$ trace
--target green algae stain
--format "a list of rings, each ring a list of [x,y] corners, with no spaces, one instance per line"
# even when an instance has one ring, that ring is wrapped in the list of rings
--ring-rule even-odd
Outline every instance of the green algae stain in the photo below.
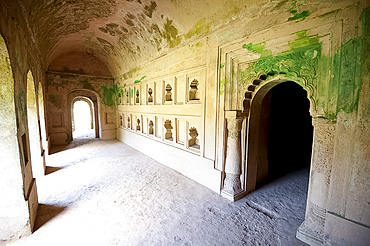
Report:
[[[134,82],[135,84],[140,83],[144,78],[145,80],[146,76],[142,76],[139,80],[135,80]]]
[[[265,50],[266,42],[260,42],[262,43],[252,44],[254,43],[245,44],[241,47],[244,49],[246,49],[253,52],[261,54],[262,57],[268,56],[272,54],[270,50]]]
[[[296,2],[294,2],[292,3],[292,7],[289,11],[293,16],[289,18],[288,17],[288,21],[292,21],[294,20],[299,21],[303,20],[311,14],[308,10],[302,11],[300,14],[296,9]]]
[[[222,63],[220,65],[220,69],[223,69],[225,65],[226,64]]]
[[[169,20],[167,17],[166,22],[164,25],[164,29],[162,33],[161,33],[163,37],[166,40],[169,47],[169,48],[173,48],[180,44],[181,40],[182,42],[182,37],[181,35],[177,35],[179,34],[177,29],[173,24],[173,20]]]
[[[201,48],[204,44],[201,42],[199,42],[194,45],[198,48]]]
[[[309,30],[304,30],[290,34],[293,35],[297,35],[297,38],[293,41],[288,42],[289,45],[292,51],[293,50],[300,48],[305,47],[312,45],[318,44],[320,39],[321,38],[325,36],[319,36],[318,34],[314,35],[307,35],[307,31]]]
[[[224,94],[225,86],[225,79],[221,80],[220,79],[219,85],[220,91],[220,95],[223,95]]]
[[[211,24],[206,22],[206,18],[202,18],[195,24],[193,28],[189,30],[187,34],[184,35],[185,38],[188,39],[196,35],[208,34]]]
[[[370,8],[366,8],[362,13],[361,18],[363,27],[362,30],[362,36],[352,39],[341,45],[334,55],[333,62],[333,72],[334,76],[333,80],[334,90],[338,93],[337,106],[335,114],[331,113],[329,116],[335,118],[340,111],[348,113],[356,112],[358,109],[363,80],[363,72],[368,70],[369,68],[362,66],[365,64],[363,60],[370,56],[369,46],[370,34]]]
[[[103,95],[102,100],[105,105],[110,107],[114,106],[114,100],[115,90],[113,86],[113,88],[109,88],[105,86],[101,86],[101,89],[103,89]]]
[[[141,68],[139,67],[132,69],[121,76],[125,79],[128,79],[133,77],[137,72],[141,70]]]

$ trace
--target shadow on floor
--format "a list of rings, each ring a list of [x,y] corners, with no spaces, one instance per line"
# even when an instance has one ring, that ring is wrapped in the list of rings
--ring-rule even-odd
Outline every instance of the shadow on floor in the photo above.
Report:
[[[49,155],[57,153],[65,150],[68,149],[68,145],[67,144],[65,145],[58,145],[52,146],[52,149],[51,147]]]
[[[55,172],[63,168],[61,167],[53,167],[47,166],[46,169],[45,175],[47,175]]]
[[[68,144],[60,145],[54,145],[50,150],[49,156],[50,155],[63,151],[64,151],[68,149],[71,149],[82,145],[87,144],[96,139],[98,138],[74,138],[73,141]]]
[[[36,224],[35,222],[34,232],[40,228],[49,221],[51,220],[66,209],[66,207],[60,207],[49,205],[43,204],[39,204],[37,212]]]

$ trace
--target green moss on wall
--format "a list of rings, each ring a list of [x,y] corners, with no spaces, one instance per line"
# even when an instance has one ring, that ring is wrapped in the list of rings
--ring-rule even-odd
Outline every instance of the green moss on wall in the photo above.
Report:
[[[219,87],[220,93],[220,95],[223,95],[224,94],[225,86],[225,79],[221,79],[223,80],[220,80],[219,86],[220,88]]]
[[[102,86],[101,89],[103,89],[103,94],[102,101],[106,106],[110,106],[110,107],[114,106],[114,101],[115,91],[114,87],[110,88],[106,87],[107,86]]]
[[[292,7],[289,11],[293,16],[289,18],[288,17],[288,21],[296,20],[299,21],[303,20],[311,14],[310,12],[306,10],[299,13],[296,9],[296,2],[294,2],[292,3]]]
[[[163,37],[167,42],[169,48],[173,48],[180,44],[182,40],[182,36],[177,34],[179,34],[179,33],[177,29],[173,24],[173,20],[169,20],[167,17],[166,22],[164,25],[164,29],[161,34],[162,34]]]
[[[137,83],[139,83],[144,79],[147,77],[145,75],[143,76],[139,79],[134,81],[135,85]]]
[[[241,47],[244,49],[246,49],[252,51],[256,53],[260,53],[262,57],[268,56],[272,54],[270,50],[265,50],[266,42],[261,42],[263,43],[252,44],[254,43],[245,44]]]
[[[141,69],[142,68],[138,67],[136,68],[135,68],[123,74],[122,76],[124,79],[128,79],[133,77],[137,72],[141,70]]]
[[[195,24],[193,28],[188,31],[189,32],[184,35],[184,37],[187,39],[191,38],[196,35],[201,35],[209,33],[210,25],[211,27],[211,22],[207,23],[206,18],[202,18]]]
[[[368,71],[368,68],[362,67],[363,57],[370,57],[370,52],[368,46],[364,45],[370,37],[370,9],[368,8],[362,12],[361,18],[363,26],[362,31],[362,36],[358,38],[352,39],[342,45],[337,51],[334,58],[334,72],[335,70],[334,78],[337,82],[338,86],[338,98],[337,113],[343,111],[347,113],[351,113],[358,110],[358,106],[360,98],[360,91],[362,87],[362,70],[364,69]]]
[[[298,37],[294,40],[289,42],[290,50],[278,54],[274,56],[265,49],[265,42],[254,44],[251,43],[243,45],[244,48],[260,54],[262,58],[250,63],[248,67],[240,73],[242,79],[240,85],[246,84],[262,74],[267,74],[267,80],[279,74],[288,79],[294,80],[305,88],[308,86],[315,92],[315,98],[311,98],[315,101],[316,106],[324,110],[325,118],[335,120],[340,111],[351,113],[357,111],[360,98],[360,93],[362,86],[362,78],[363,70],[368,68],[362,68],[363,58],[370,56],[370,50],[364,46],[365,40],[370,39],[370,13],[369,8],[364,10],[361,16],[363,25],[363,31],[362,36],[350,40],[340,46],[333,57],[322,55],[320,39],[323,36],[313,35],[308,35],[309,30],[303,30],[292,34]],[[224,81],[220,82],[220,88],[225,86],[221,86]],[[331,71],[331,78],[327,73]],[[219,90],[222,95],[224,90]]]

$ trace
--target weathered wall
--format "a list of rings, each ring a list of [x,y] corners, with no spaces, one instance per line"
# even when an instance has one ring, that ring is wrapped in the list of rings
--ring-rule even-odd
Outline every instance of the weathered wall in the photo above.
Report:
[[[69,95],[75,91],[89,91],[96,94],[98,102],[98,112],[100,124],[100,137],[103,139],[111,139],[116,137],[115,132],[116,126],[115,113],[114,94],[111,88],[113,87],[113,79],[104,77],[98,77],[65,73],[49,72],[47,74],[47,107],[49,132],[52,145],[57,145],[68,144],[71,140],[72,125],[71,114],[72,107],[70,104]]]
[[[253,18],[239,16],[232,21],[223,23],[217,30],[208,30],[206,37],[195,41],[149,63],[145,63],[115,79],[115,89],[118,105],[117,124],[121,126],[117,135],[119,139],[143,151],[156,159],[215,190],[224,185],[221,174],[206,168],[212,165],[222,172],[224,168],[226,141],[225,111],[236,111],[246,118],[244,125],[248,124],[249,104],[257,90],[272,80],[279,81],[293,80],[306,89],[311,103],[310,112],[314,118],[315,134],[307,215],[302,230],[311,226],[315,229],[314,235],[320,240],[305,238],[308,243],[344,244],[363,243],[368,240],[370,185],[369,180],[369,120],[368,44],[368,3],[364,1],[343,1],[338,3],[311,3],[285,2],[269,8]],[[181,121],[191,125],[195,117],[199,118],[201,146],[196,165],[192,165],[181,158],[193,158],[194,152],[180,141],[182,132]],[[205,85],[199,105],[191,105],[186,100],[189,81],[187,76],[193,72],[195,67],[204,68]],[[176,137],[170,141],[166,140],[165,119],[175,122],[172,131]],[[166,102],[166,84],[175,85],[176,99],[172,102]],[[249,168],[246,159],[248,152],[245,140],[242,140],[244,169]],[[311,223],[314,213],[327,214],[327,220],[321,218]],[[244,170],[242,183],[246,190],[248,179]],[[153,88],[154,102],[149,102],[149,88]],[[154,121],[154,134],[149,133],[149,121]],[[137,119],[140,119],[140,131],[137,127]],[[248,138],[246,126],[242,132]],[[136,91],[140,93],[136,103]],[[150,142],[151,148],[144,147]],[[342,225],[334,229],[336,223]],[[128,128],[128,118],[131,124]]]
[[[298,233],[300,238],[312,244],[350,244],[368,241],[370,221],[369,132],[370,118],[369,105],[369,2],[365,0],[329,1],[248,1],[244,0],[224,1],[116,1],[112,0],[79,2],[53,1],[1,1],[0,31],[7,43],[14,79],[14,104],[20,157],[17,157],[16,141],[1,139],[6,143],[13,141],[13,151],[11,159],[20,164],[24,177],[25,200],[31,201],[31,223],[35,213],[35,188],[30,167],[24,163],[24,150],[29,152],[26,101],[26,74],[30,69],[34,76],[36,89],[39,83],[45,85],[45,71],[49,68],[47,85],[44,89],[48,136],[53,144],[63,144],[71,142],[71,127],[69,97],[70,93],[77,90],[97,95],[101,135],[103,139],[116,137],[217,192],[224,188],[225,171],[234,170],[233,179],[241,179],[241,190],[248,192],[252,165],[247,160],[249,150],[247,146],[249,107],[257,91],[291,79],[308,91],[315,130],[306,218]],[[199,98],[193,99],[191,83],[196,80]],[[227,166],[240,161],[229,158],[231,154],[242,161],[241,169]],[[23,133],[26,140],[25,148],[20,144]],[[171,95],[166,90],[167,84],[171,86]],[[242,120],[241,141],[239,125]],[[24,204],[18,204],[23,212]]]
[[[6,42],[6,48],[2,40],[2,52],[7,48],[10,58],[2,57],[2,65],[1,76],[2,80],[1,91],[5,93],[1,107],[2,115],[1,120],[4,124],[1,125],[1,145],[5,148],[2,152],[2,157],[0,177],[1,182],[1,221],[0,240],[14,239],[32,232],[35,221],[37,208],[38,206],[36,184],[32,174],[32,165],[29,155],[30,151],[27,118],[27,72],[31,71],[37,84],[36,85],[36,92],[40,81],[44,86],[45,78],[45,70],[32,37],[28,30],[27,21],[24,17],[22,9],[19,5],[14,5],[2,1],[0,5],[0,32]],[[11,66],[11,71],[6,69],[6,65]],[[28,152],[28,158],[24,154]],[[35,93],[37,102],[37,93]]]
[[[115,79],[115,91],[118,113],[117,117],[120,127],[117,134],[118,138],[151,156],[157,160],[177,170],[216,191],[219,189],[220,172],[214,170],[216,121],[215,117],[217,84],[215,78],[206,73],[215,60],[211,62],[213,53],[210,49],[211,44],[206,39],[202,39],[181,48],[166,56],[127,73]],[[191,139],[190,130],[196,134],[194,145]],[[146,147],[146,141],[151,142],[151,148]],[[166,130],[166,121],[171,123]],[[148,94],[150,89],[152,93]],[[151,121],[153,125],[149,126]],[[168,134],[172,134],[171,138]]]

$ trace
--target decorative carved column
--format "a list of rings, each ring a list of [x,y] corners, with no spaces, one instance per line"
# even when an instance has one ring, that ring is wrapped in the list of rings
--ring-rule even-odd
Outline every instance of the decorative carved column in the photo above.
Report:
[[[311,245],[322,245],[324,241],[324,228],[326,213],[326,207],[330,182],[330,177],[333,159],[336,128],[336,124],[328,121],[327,119],[321,118],[313,118],[314,133],[313,146],[310,175],[305,219],[298,229],[296,234],[297,238]]]
[[[240,177],[241,173],[241,153],[240,138],[240,134],[242,127],[243,118],[238,116],[238,111],[226,111],[227,129],[227,142],[225,164],[225,174],[224,185],[221,194],[225,197],[232,201],[235,201],[241,198],[245,195],[245,191],[242,189]]]

